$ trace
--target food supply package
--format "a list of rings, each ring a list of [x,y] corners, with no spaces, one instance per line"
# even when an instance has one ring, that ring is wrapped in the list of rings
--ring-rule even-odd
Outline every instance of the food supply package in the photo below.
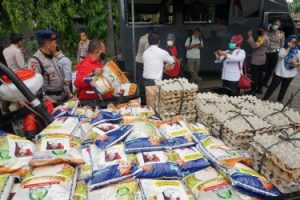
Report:
[[[230,187],[230,183],[219,173],[213,168],[212,167],[208,167],[189,175],[185,177],[183,180],[188,189],[190,189],[197,199],[210,200],[217,200],[228,199],[241,200],[234,191],[232,187]]]
[[[195,145],[195,143],[192,136],[192,132],[189,130],[184,121],[175,121],[177,122],[172,122],[166,123],[160,126],[159,130],[162,135],[163,136],[167,139],[168,143],[169,144],[171,148],[177,148],[190,147]]]
[[[186,176],[197,171],[207,167],[210,166],[210,162],[205,158],[204,158],[203,154],[199,152],[196,148],[192,147],[194,148],[190,148],[176,149],[172,151],[175,153],[176,161],[184,176]]]
[[[109,81],[113,88],[117,88],[116,87],[129,82],[126,76],[125,75],[117,65],[111,59],[110,61],[106,63],[103,69],[103,73],[107,78],[108,76]]]
[[[147,105],[143,106],[126,106],[119,109],[120,114],[122,114],[124,116],[135,116],[146,117],[150,117],[155,115],[155,112],[152,107],[151,107]]]
[[[132,180],[127,180],[123,182],[111,185],[108,186],[100,189],[96,189],[91,191],[89,191],[88,199],[101,200],[140,200],[140,191],[136,180]]]
[[[79,102],[80,101],[76,98],[69,100],[63,104],[56,107],[53,112],[52,114],[55,118],[64,116],[71,115],[73,114],[75,109],[78,107]]]
[[[77,131],[81,131],[80,128],[80,120],[76,117],[61,117],[57,118],[49,125],[42,131],[38,134],[42,136],[47,135],[59,134],[78,137],[82,137],[81,132],[78,133]],[[80,135],[77,135],[78,134]]]
[[[130,157],[134,155],[125,154],[123,144],[117,144],[105,150],[99,150],[95,145],[91,145],[91,149],[92,167],[93,170],[92,177],[86,181],[88,185],[89,189],[93,189],[102,187],[110,184],[119,182],[132,177],[136,175],[140,171],[137,165],[134,161],[134,158]]]
[[[65,162],[75,164],[84,164],[83,158],[81,154],[81,141],[79,138],[71,137],[66,135],[62,135],[56,134],[58,135],[51,135],[41,136],[38,140],[36,146],[36,150],[32,159],[30,162],[30,166],[35,167],[48,165],[61,163]]]
[[[81,119],[85,118],[90,119],[92,118],[94,114],[94,110],[88,106],[84,106],[82,107],[78,107],[75,109],[74,110],[72,114],[71,115],[71,116],[75,116]]]
[[[115,111],[109,111],[102,110],[98,111],[95,111],[94,115],[90,123],[93,125],[97,125],[98,124],[107,122],[108,123],[115,123],[117,124],[121,122],[122,120],[122,115]]]
[[[0,132],[0,173],[15,173],[21,175],[25,175],[26,172],[29,168],[29,162],[32,158],[35,151],[35,147],[34,143],[21,137],[15,135],[7,134],[3,132]]]
[[[0,200],[7,200],[10,194],[10,192],[13,186],[15,178],[9,174],[0,174]]]
[[[182,177],[182,173],[177,164],[175,159],[176,159],[174,152],[168,151],[153,151],[151,152],[147,152],[139,153],[136,155],[139,165],[139,166],[142,170],[137,176],[137,178],[144,178],[169,179],[178,179]]]
[[[242,161],[246,163],[248,162],[248,159],[244,157],[236,151],[231,148],[227,147],[222,141],[212,136],[210,136],[204,135],[197,146],[197,147],[203,154],[207,158],[215,164],[221,166],[219,167],[227,168],[231,168],[238,162]]]
[[[140,183],[142,194],[142,196],[147,200],[196,200],[190,192],[186,190],[185,186],[178,180],[158,180],[146,179],[142,179],[141,178]]]
[[[87,77],[85,80],[85,82],[90,85],[93,89],[97,91],[98,94],[103,95],[104,95],[113,91],[113,87],[110,81],[108,76],[104,74],[99,76]]]
[[[20,189],[16,193],[13,198],[13,200],[27,199],[38,200],[71,200],[75,189],[76,183],[77,170],[69,165],[67,164],[60,164],[56,165],[40,167],[35,168],[27,174],[22,183]]]
[[[92,165],[91,152],[90,145],[85,145],[81,148],[81,152],[84,162],[84,164],[80,165],[78,168],[78,180],[84,180],[90,178],[92,175]]]
[[[121,84],[121,85],[116,87],[114,90],[114,96],[131,96],[136,94],[137,90],[137,85],[133,83],[124,83],[126,84]]]
[[[78,181],[76,185],[76,188],[73,195],[73,200],[87,200],[88,198],[88,192],[87,187],[85,183],[86,182],[80,181]],[[95,199],[97,199],[96,197]]]
[[[209,129],[202,124],[198,123],[189,123],[188,126],[191,132],[193,133],[192,136],[194,140],[194,141],[198,142],[205,136],[210,135],[210,133]]]
[[[129,153],[137,152],[154,151],[161,150],[169,148],[169,147],[166,140],[161,136],[155,124],[150,120],[141,120],[143,121],[136,122],[133,124],[133,128],[131,132],[127,137],[125,140],[125,151]]]
[[[133,125],[121,125],[121,126],[113,124],[107,123],[102,123],[104,124],[99,124],[92,128],[90,132],[91,136],[92,139],[97,147],[101,149],[104,149],[113,145],[123,140],[125,137],[129,135],[132,129]]]
[[[264,177],[252,169],[243,164],[239,163],[236,163],[232,169],[229,169],[230,179],[234,187],[235,186],[241,188],[249,192],[254,193],[261,196],[270,197],[278,196],[281,194],[279,190],[275,187]]]

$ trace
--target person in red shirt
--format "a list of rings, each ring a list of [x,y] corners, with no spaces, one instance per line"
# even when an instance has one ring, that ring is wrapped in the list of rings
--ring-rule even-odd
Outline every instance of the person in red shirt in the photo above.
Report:
[[[77,96],[79,100],[95,100],[99,99],[99,97],[95,91],[85,80],[92,72],[95,76],[99,76],[102,74],[103,62],[103,57],[105,54],[105,46],[103,42],[97,39],[94,39],[90,41],[88,48],[88,53],[84,59],[77,64],[77,69],[76,78],[74,84],[77,89]],[[103,99],[107,99],[112,97],[112,92],[111,92],[102,96]]]
[[[178,78],[180,75],[180,65],[179,54],[175,44],[175,39],[176,39],[174,34],[173,33],[169,33],[167,37],[167,51],[169,52],[171,56],[173,56],[177,58],[174,64],[174,68],[170,70],[164,70],[164,75],[163,79],[169,79]]]

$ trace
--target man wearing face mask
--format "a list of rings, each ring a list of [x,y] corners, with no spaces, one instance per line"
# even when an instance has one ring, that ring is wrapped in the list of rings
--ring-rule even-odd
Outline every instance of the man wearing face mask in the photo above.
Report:
[[[262,94],[263,80],[263,72],[265,65],[266,61],[266,57],[267,47],[269,43],[269,40],[266,34],[267,28],[268,27],[264,25],[260,25],[258,28],[257,33],[257,38],[255,41],[254,39],[252,31],[248,31],[248,39],[247,41],[253,50],[252,52],[251,61],[251,70],[252,78],[251,76],[253,83],[251,92],[255,97],[256,93]]]
[[[195,28],[192,36],[187,38],[185,43],[187,62],[187,69],[191,76],[194,83],[199,83],[202,79],[203,78],[199,77],[200,65],[200,49],[203,48],[203,41],[201,37],[201,32],[199,28]]]
[[[28,68],[30,68],[41,74],[43,77],[43,84],[42,89],[45,96],[44,98],[48,97],[55,103],[63,102],[66,96],[64,89],[64,80],[59,67],[57,60],[54,56],[56,52],[57,44],[56,40],[57,38],[57,34],[50,30],[39,30],[36,34],[37,39],[39,47],[37,51],[29,61],[28,64]]]
[[[98,39],[94,39],[89,42],[88,51],[88,53],[82,61],[77,64],[77,68],[76,79],[74,83],[76,88],[77,88],[77,96],[79,100],[95,100],[99,99],[99,97],[89,84],[88,83],[87,84],[85,79],[92,73],[96,76],[100,76],[102,73],[103,64],[103,60],[105,56],[105,46],[103,42]],[[104,99],[111,98],[113,94],[109,93],[108,93],[104,95],[103,96]]]
[[[82,31],[81,33],[80,31],[80,41],[78,47],[77,58],[77,62],[78,62],[84,59],[87,54],[89,44],[90,40],[89,41],[87,33],[86,31]]]
[[[233,35],[228,45],[229,50],[224,51],[220,50],[218,50],[214,52],[216,57],[216,63],[219,63],[223,62],[222,78],[223,82],[223,87],[225,87],[231,89],[234,95],[238,95],[239,93],[238,82],[240,79],[242,72],[242,68],[246,55],[245,51],[244,50],[240,48],[243,42],[243,38],[242,35]]]
[[[266,63],[265,74],[264,78],[263,83],[265,87],[268,87],[268,83],[270,78],[273,74],[278,60],[278,53],[280,49],[281,48],[282,48],[284,44],[285,36],[284,32],[280,31],[279,29],[281,25],[281,23],[279,19],[275,19],[272,24],[269,28],[269,30],[267,33],[267,35],[269,39],[269,44],[267,48],[267,59]]]

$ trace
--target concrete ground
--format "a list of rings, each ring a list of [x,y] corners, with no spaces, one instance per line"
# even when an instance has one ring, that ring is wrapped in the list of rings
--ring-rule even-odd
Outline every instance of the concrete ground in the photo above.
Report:
[[[219,87],[222,86],[222,83],[220,79],[221,75],[211,74],[206,74],[206,73],[202,75],[203,80],[199,86],[201,88]],[[284,103],[290,98],[292,93],[295,93],[299,88],[300,90],[300,73],[299,73],[292,82],[288,89],[287,93],[283,102]],[[300,92],[299,92],[294,99],[292,103],[292,108],[296,109],[296,110],[300,111]],[[273,94],[270,99],[270,101],[276,101],[279,90],[278,88]],[[263,94],[261,95],[257,95],[258,98],[262,98],[265,93],[267,89],[265,88],[263,88]]]

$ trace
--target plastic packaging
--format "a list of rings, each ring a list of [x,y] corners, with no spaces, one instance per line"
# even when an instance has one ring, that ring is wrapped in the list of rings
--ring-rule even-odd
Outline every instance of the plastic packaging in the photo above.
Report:
[[[173,150],[176,155],[176,161],[184,176],[186,176],[197,171],[205,168],[209,166],[210,166],[210,162],[204,157],[202,153],[201,153],[195,148],[186,148],[182,149],[179,149]]]
[[[10,192],[13,186],[15,178],[9,174],[0,174],[0,200],[7,200],[10,194]]]
[[[137,90],[137,85],[132,83],[124,83],[126,84],[121,84],[121,85],[116,87],[114,90],[114,96],[131,96],[135,94],[136,94]]]
[[[229,169],[230,179],[233,185],[239,188],[241,188],[249,192],[259,195],[267,197],[271,197],[278,196],[281,194],[279,190],[269,181],[264,177],[252,169],[243,164],[239,163],[238,163],[231,169]]]
[[[73,200],[87,200],[88,198],[88,192],[87,187],[85,183],[86,182],[80,181],[78,181],[76,185],[76,187],[75,191],[73,195]],[[96,197],[95,199],[97,199]]]
[[[24,175],[27,171],[29,168],[28,163],[29,165],[29,162],[32,158],[35,151],[35,146],[32,142],[21,137],[1,132],[0,135],[0,173],[15,173],[20,175]]]
[[[137,178],[146,178],[167,179],[178,179],[182,177],[182,173],[176,162],[174,152],[168,151],[153,151],[151,152],[145,152],[136,154],[139,165],[139,167],[143,169],[142,170],[137,176]]]
[[[41,166],[50,165],[61,163],[70,163],[79,165],[80,164],[84,164],[83,158],[81,154],[81,140],[74,137],[70,137],[66,135],[47,135],[39,138],[36,145],[37,147],[32,160],[30,162],[30,166],[35,167]]]
[[[121,126],[108,123],[105,123],[101,124],[96,125],[98,126],[93,127],[90,134],[92,139],[97,147],[101,149],[104,149],[113,145],[121,141],[127,136],[129,135],[132,130],[133,125],[123,125]]]
[[[185,187],[180,181],[176,180],[159,180],[145,179],[141,179],[140,182],[143,198],[149,200],[195,200],[195,199],[185,188]]]
[[[78,107],[79,102],[80,101],[76,98],[69,100],[63,104],[58,106],[55,108],[53,113],[52,114],[55,118],[73,114],[75,109]]]
[[[179,148],[188,147],[195,145],[195,143],[192,137],[192,132],[189,130],[184,121],[177,121],[175,122],[171,122],[161,125],[159,129],[160,133],[167,139],[170,146],[175,149],[175,148]]]
[[[170,148],[169,147],[166,140],[160,135],[157,129],[155,124],[150,120],[141,120],[143,121],[135,122],[133,125],[133,129],[132,131],[125,140],[125,151],[128,152],[137,152],[154,151],[166,149]]]
[[[113,123],[117,124],[121,122],[122,120],[122,115],[115,111],[107,111],[101,110],[103,111],[95,111],[94,115],[90,123],[93,125],[97,125],[98,124],[107,122],[108,123]]]

